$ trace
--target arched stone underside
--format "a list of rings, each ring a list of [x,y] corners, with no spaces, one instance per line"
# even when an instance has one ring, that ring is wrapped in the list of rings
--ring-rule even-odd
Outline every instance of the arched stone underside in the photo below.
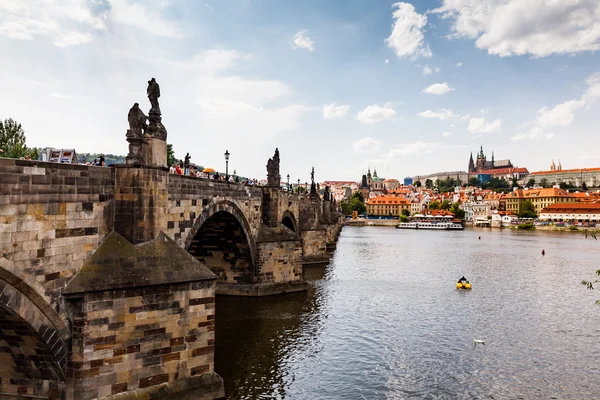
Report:
[[[42,398],[61,399],[64,388],[63,372],[56,361],[53,353],[40,334],[27,322],[4,304],[0,304],[0,398],[5,395],[38,396]]]
[[[281,223],[288,228],[294,232],[298,232],[296,219],[293,214],[289,211],[285,211],[283,215]]]
[[[52,321],[61,320],[55,315],[50,318],[46,314],[50,312],[48,308],[44,309],[39,308],[26,294],[5,280],[0,279],[0,307],[15,315],[27,324],[30,330],[35,333],[51,354],[56,365],[56,372],[60,379],[64,379],[67,362],[67,345],[68,339],[63,336],[62,328],[55,325]],[[4,325],[0,325],[4,329]]]
[[[4,257],[0,257],[0,281],[5,281],[19,291],[41,311],[48,319],[51,324],[58,330],[64,341],[68,341],[70,337],[70,333],[63,302],[49,296],[42,285],[30,275],[25,272],[22,268],[17,267],[10,261]]]
[[[243,226],[245,219],[237,207],[231,203],[220,203],[206,208],[198,219],[201,224],[193,227],[194,235],[187,246],[187,250],[219,277],[219,282],[226,283],[253,283],[255,276],[255,265],[253,261],[254,246],[248,234],[249,230],[247,223]]]

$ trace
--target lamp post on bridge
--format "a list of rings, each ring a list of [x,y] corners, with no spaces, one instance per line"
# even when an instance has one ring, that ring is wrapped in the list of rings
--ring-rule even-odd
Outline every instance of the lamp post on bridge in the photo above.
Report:
[[[290,184],[289,179],[290,181],[290,176],[291,175],[287,174],[287,190],[289,193],[290,189]]]
[[[228,173],[228,163],[230,155],[230,154],[227,149],[224,155],[226,163],[226,175],[225,179],[227,182],[229,178]]]
[[[298,178],[297,184],[298,182],[297,189],[299,195],[300,193],[300,179]]]

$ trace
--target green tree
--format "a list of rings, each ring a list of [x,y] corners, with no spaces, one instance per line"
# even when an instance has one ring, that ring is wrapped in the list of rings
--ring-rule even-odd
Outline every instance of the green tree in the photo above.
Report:
[[[481,181],[476,177],[470,177],[468,181],[469,186],[473,186],[478,187],[481,183]]]
[[[403,209],[401,213],[403,215],[407,217],[410,216],[410,210],[406,209]]]
[[[441,202],[437,200],[433,200],[428,204],[428,208],[431,209],[440,209],[441,207]]]
[[[412,185],[416,187],[420,187],[422,186],[420,181],[417,181]]]
[[[518,179],[515,177],[513,177],[512,180],[512,187],[518,187]]]
[[[465,211],[464,210],[460,208],[460,203],[458,202],[454,202],[456,203],[453,203],[450,209],[450,213],[451,211],[455,216],[455,218],[462,219],[464,219],[465,215]]]
[[[520,219],[521,218],[537,218],[537,214],[535,210],[535,208],[531,200],[524,200],[521,206],[521,209],[518,215]]]
[[[352,196],[348,201],[343,200],[341,203],[341,207],[344,214],[349,215],[354,211],[356,211],[360,214],[364,214],[366,211],[366,206],[364,202],[364,197],[362,192],[355,192]]]
[[[451,208],[452,204],[449,200],[444,200],[440,205],[440,209],[445,210],[449,210]]]
[[[541,185],[544,189],[545,188],[549,187],[548,180],[545,178],[544,178],[540,180],[540,187]]]
[[[527,185],[528,187],[532,187],[535,186],[535,180],[534,178],[530,178],[528,181]]]
[[[409,220],[408,216],[404,215],[400,215],[399,219],[401,223],[402,222],[409,222]]]
[[[34,159],[38,159],[38,154],[37,149],[28,149],[26,145],[26,138],[24,130],[22,128],[21,124],[10,118],[3,121],[0,120],[0,147],[3,151],[2,156],[10,158],[19,158],[28,156]]]
[[[177,159],[175,156],[173,149],[173,145],[171,144],[167,144],[167,166],[171,166],[177,163]]]
[[[428,190],[429,189],[433,188],[433,181],[431,179],[427,179],[425,182],[425,186]]]

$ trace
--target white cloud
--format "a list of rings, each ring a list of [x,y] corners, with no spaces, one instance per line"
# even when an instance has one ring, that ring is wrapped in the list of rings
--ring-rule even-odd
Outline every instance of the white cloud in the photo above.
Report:
[[[290,104],[290,99],[293,94],[293,89],[283,81],[253,79],[232,75],[226,75],[225,71],[234,65],[236,60],[241,58],[240,53],[222,50],[211,50],[198,55],[188,64],[184,63],[178,67],[208,72],[197,81],[197,97],[195,102],[203,111],[202,115],[205,123],[221,131],[236,135],[240,132],[246,132],[253,137],[272,137],[284,132],[291,131],[300,126],[300,119],[310,108],[301,104]]]
[[[295,34],[292,46],[293,49],[306,49],[310,52],[314,51],[314,42],[311,38],[307,36],[307,30],[302,30]]]
[[[542,109],[538,110],[536,120],[540,127],[555,126],[565,126],[570,124],[574,119],[574,111],[584,106],[586,101],[582,100],[571,100],[558,105],[551,109],[544,107]]]
[[[568,65],[565,65],[564,67],[560,69],[560,73],[561,72],[565,71],[568,67]]]
[[[353,143],[354,150],[358,153],[366,153],[375,151],[380,149],[381,142],[373,139],[369,137],[364,138],[360,139]]]
[[[491,110],[488,108],[484,109],[482,109],[481,108],[480,113],[485,114],[486,114]]]
[[[386,120],[396,120],[396,112],[393,107],[392,103],[387,103],[382,106],[378,105],[370,105],[358,113],[357,118],[358,121],[365,124],[368,123],[374,123]]]
[[[532,140],[549,139],[554,138],[555,134],[551,132],[545,132],[542,128],[538,127],[534,127],[526,131],[519,133],[510,139],[516,141],[528,140]]]
[[[450,124],[450,127],[453,128],[454,128],[454,124]]]
[[[465,0],[443,0],[442,6],[432,12],[442,14],[443,18],[453,18],[453,37],[464,37],[475,39],[478,48],[487,50],[489,54],[494,54],[502,57],[529,54],[535,57],[543,57],[554,54],[574,54],[586,51],[596,51],[600,49],[600,3],[596,0],[481,0],[477,1]]]
[[[390,62],[390,60],[389,59],[385,59],[384,63],[387,64],[391,63]]]
[[[467,114],[465,115],[461,117],[460,116],[460,120],[461,120],[465,121],[470,119],[471,115],[469,114]]]
[[[442,82],[444,83],[439,83],[433,84],[423,90],[426,93],[439,95],[444,94],[455,89],[450,88],[446,82]]]
[[[385,41],[388,47],[393,49],[398,57],[406,57],[417,58],[420,56],[427,57],[431,57],[432,53],[428,45],[424,43],[423,29],[427,23],[427,17],[416,12],[414,6],[408,3],[399,2],[392,5],[395,9],[393,14],[394,21],[391,34]]]
[[[461,62],[459,62],[455,64],[455,67],[459,68],[464,64]]]
[[[178,38],[185,37],[180,23],[175,23],[167,20],[158,12],[145,6],[138,2],[132,2],[125,0],[108,0],[104,2],[83,0],[5,0],[0,2],[0,34],[14,39],[31,40],[40,37],[47,37],[51,39],[53,44],[58,47],[65,47],[83,44],[92,41],[93,35],[102,30],[106,30],[108,25],[130,26],[155,36]]]
[[[55,92],[53,92],[49,94],[50,97],[60,99],[68,99],[71,97],[69,96],[61,93]]]
[[[88,42],[92,40],[92,36],[90,33],[70,32],[61,33],[54,41],[53,44],[58,47],[64,48],[70,46],[83,44]]]
[[[180,23],[166,19],[157,12],[155,12],[156,7],[151,6],[149,7],[137,2],[130,2],[126,0],[108,0],[111,6],[111,10],[109,14],[109,19],[122,25],[130,26],[154,36],[174,38],[181,38],[186,37]]]
[[[434,71],[437,73],[441,72],[439,67],[432,66],[426,65],[423,67],[423,75],[429,75],[433,73]]]
[[[395,146],[388,153],[384,154],[384,157],[389,159],[412,156],[419,155],[425,155],[434,153],[445,149],[461,147],[462,146],[457,146],[434,142],[428,142],[416,141],[418,142],[407,144],[403,144]]]
[[[580,99],[569,100],[557,105],[552,108],[544,107],[538,110],[535,120],[524,125],[528,128],[524,131],[510,138],[514,140],[539,139],[550,139],[556,135],[551,132],[547,132],[548,128],[564,126],[570,125],[575,120],[575,111],[587,106],[588,107],[600,97],[600,73],[595,73],[586,79],[588,87]]]
[[[350,106],[346,105],[342,105],[336,106],[335,102],[323,106],[322,114],[325,119],[332,119],[342,117],[348,114]]]
[[[437,111],[428,110],[419,113],[416,115],[424,118],[437,119],[444,120],[450,118],[458,116],[451,111],[452,110],[446,109],[441,109]]]
[[[444,132],[441,134],[445,137],[449,137],[452,136],[452,132]]]
[[[500,130],[502,126],[502,120],[497,118],[494,122],[487,123],[484,117],[480,118],[471,118],[469,121],[469,125],[467,130],[472,133],[489,133],[496,132]]]
[[[89,31],[106,29],[105,20],[105,15],[96,15],[89,9],[89,3],[83,0],[33,0],[27,1],[13,0],[0,1],[0,34],[13,39],[24,40],[32,40],[39,37],[50,37],[56,46],[63,47],[85,43],[91,41],[91,35]]]
[[[577,157],[579,158],[577,159],[582,160],[594,160],[599,158],[599,156],[595,155],[581,155]]]

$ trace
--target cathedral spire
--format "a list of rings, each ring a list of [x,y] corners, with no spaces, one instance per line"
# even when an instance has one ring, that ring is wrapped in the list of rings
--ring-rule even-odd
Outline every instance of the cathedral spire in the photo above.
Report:
[[[472,152],[471,152],[469,161],[468,172],[471,173],[476,171],[475,166],[475,165]]]

